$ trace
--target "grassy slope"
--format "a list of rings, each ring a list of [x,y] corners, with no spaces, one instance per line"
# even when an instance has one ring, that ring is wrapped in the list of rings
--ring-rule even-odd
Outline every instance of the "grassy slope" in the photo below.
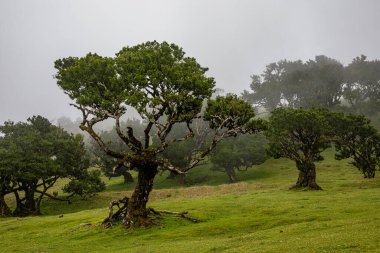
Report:
[[[201,219],[205,222],[195,224],[176,217],[165,216],[160,221],[160,225],[152,228],[129,231],[119,226],[106,230],[96,225],[105,217],[107,204],[111,198],[119,198],[124,194],[120,179],[113,179],[107,182],[109,186],[107,191],[90,200],[84,201],[76,201],[70,205],[46,201],[43,210],[46,214],[40,217],[14,218],[0,219],[0,252],[380,252],[380,179],[364,180],[358,171],[345,161],[334,161],[328,152],[327,159],[317,165],[318,174],[316,178],[325,191],[314,192],[308,191],[288,191],[287,187],[296,180],[297,172],[292,163],[287,160],[270,160],[260,166],[238,174],[242,182],[233,184],[219,184],[228,180],[222,172],[214,172],[207,183],[200,186],[167,188],[172,182],[165,180],[166,174],[156,179],[156,188],[152,194],[150,204],[153,208],[177,211],[189,211],[190,215]],[[197,169],[190,177],[193,182],[200,181],[208,174],[208,165]],[[93,226],[80,226],[81,223],[91,223]]]

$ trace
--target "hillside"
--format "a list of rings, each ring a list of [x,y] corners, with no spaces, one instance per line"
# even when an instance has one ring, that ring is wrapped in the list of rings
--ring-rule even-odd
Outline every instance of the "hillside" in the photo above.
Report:
[[[188,211],[190,216],[198,218],[203,222],[195,224],[181,218],[164,215],[158,221],[159,225],[146,229],[126,230],[120,226],[105,230],[97,224],[107,215],[107,205],[112,198],[120,198],[124,195],[121,179],[106,180],[108,187],[106,191],[88,200],[77,200],[70,205],[45,200],[42,209],[44,215],[37,217],[0,219],[0,230],[1,252],[380,252],[380,218],[378,213],[380,206],[380,174],[374,180],[364,180],[361,175],[347,160],[334,161],[330,152],[326,154],[326,160],[317,164],[317,181],[324,191],[288,191],[288,187],[297,180],[297,171],[293,163],[285,159],[269,160],[264,164],[238,173],[239,183],[227,184],[228,179],[223,172],[211,171],[208,165],[194,169],[189,178],[194,185],[187,187],[174,186],[174,180],[166,180],[167,174],[158,177],[149,204],[157,210]]]

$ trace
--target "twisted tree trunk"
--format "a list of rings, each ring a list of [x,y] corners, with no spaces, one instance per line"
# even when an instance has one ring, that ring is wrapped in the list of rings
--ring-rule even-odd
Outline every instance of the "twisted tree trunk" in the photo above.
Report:
[[[134,180],[131,174],[127,171],[122,174],[124,179],[124,184],[126,184],[134,182]]]
[[[363,171],[364,177],[365,178],[369,179],[374,178],[375,178],[375,170],[373,169],[367,168],[369,169],[367,169]]]
[[[296,164],[299,171],[299,176],[297,181],[295,185],[291,187],[291,189],[304,188],[308,188],[314,190],[322,190],[322,189],[316,182],[316,173],[315,164],[312,162],[304,162],[306,163],[297,162]]]
[[[10,216],[12,214],[10,209],[5,201],[4,196],[4,194],[0,193],[0,216]]]
[[[36,187],[34,183],[33,182],[31,183],[24,183],[24,187],[22,189],[24,192],[24,197],[20,198],[18,193],[16,192],[15,191],[16,201],[16,208],[13,213],[16,216],[38,215],[40,215],[40,209],[37,207],[35,197]]]
[[[235,174],[235,169],[231,167],[226,167],[225,170],[231,183],[233,183],[237,181],[236,172]]]
[[[152,191],[154,178],[157,174],[157,165],[153,164],[149,164],[139,168],[138,177],[137,183],[134,191],[131,197],[128,202],[127,210],[126,214],[124,218],[124,223],[127,227],[136,226],[143,226],[150,225],[151,221],[149,220],[148,215],[150,211],[146,207],[148,200],[150,192]]]

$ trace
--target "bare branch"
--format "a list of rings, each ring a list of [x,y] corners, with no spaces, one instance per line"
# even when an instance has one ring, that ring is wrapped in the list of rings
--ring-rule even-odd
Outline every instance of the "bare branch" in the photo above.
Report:
[[[69,203],[69,204],[71,203],[70,199],[66,198],[59,198],[52,195],[46,192],[42,191],[36,189],[36,193],[37,192],[54,200],[63,201],[65,201]],[[72,196],[71,194],[70,196]]]
[[[94,117],[89,120],[88,119],[88,118],[90,114],[86,109],[81,106],[74,106],[76,107],[82,111],[83,116],[83,120],[81,124],[80,125],[81,130],[86,132],[90,134],[90,135],[97,143],[104,152],[113,157],[121,159],[125,157],[125,154],[121,152],[117,152],[109,148],[100,137],[93,129],[93,125],[106,119],[107,118],[106,116],[100,117]]]
[[[145,136],[145,140],[144,147],[145,149],[149,148],[150,136],[150,132],[153,125],[153,122],[150,121],[144,131]]]
[[[120,116],[122,115],[117,115],[115,118],[115,125],[116,131],[118,135],[120,138],[121,139],[122,139],[124,143],[128,145],[129,144],[129,140],[127,136],[125,136],[121,130],[120,125]]]

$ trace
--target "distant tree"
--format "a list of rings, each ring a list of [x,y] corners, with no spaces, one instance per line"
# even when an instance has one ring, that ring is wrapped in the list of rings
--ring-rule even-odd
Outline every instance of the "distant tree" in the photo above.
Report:
[[[285,77],[288,73],[292,73],[297,70],[302,68],[303,66],[301,61],[297,61],[293,62],[284,60],[278,62],[267,65],[265,71],[260,75],[252,75],[251,77],[252,81],[250,85],[251,93],[245,90],[242,95],[244,99],[253,104],[264,107],[269,110],[273,110],[275,108],[279,106],[284,106],[290,102],[285,101],[284,92],[287,93],[289,88],[283,84]]]
[[[321,152],[330,146],[331,137],[330,139],[331,132],[329,126],[329,122],[326,117],[327,111],[320,109],[305,109],[279,108],[274,110],[270,118],[268,129],[265,133],[268,139],[269,145],[269,153],[275,158],[286,157],[296,162],[297,169],[299,170],[299,176],[296,184],[291,188],[299,188],[306,187],[311,189],[320,190],[321,188],[316,182],[316,173],[315,162],[323,159]]]
[[[359,57],[354,58],[352,62],[345,68],[345,76],[344,97],[349,104],[352,112],[365,114],[370,115],[376,114],[380,109],[380,60],[368,61],[366,56],[362,55]]]
[[[235,137],[231,137],[222,141],[217,147],[213,153],[211,157],[211,162],[218,168],[220,167],[224,169],[231,183],[236,182],[237,180],[235,170],[245,170],[249,167],[263,163],[267,159],[266,150],[266,140],[264,136],[260,134],[255,135],[248,135]]]
[[[53,125],[46,119],[40,116],[35,116],[28,119],[27,123],[21,123],[5,122],[5,124],[0,126],[0,131],[2,135],[0,138],[0,203],[2,215],[9,215],[10,211],[4,200],[4,195],[12,193],[15,195],[16,207],[12,214],[19,216],[34,214],[40,214],[41,202],[43,197],[47,197],[58,200],[69,200],[60,198],[49,193],[48,190],[61,178],[68,178],[87,182],[82,186],[91,187],[92,192],[99,191],[104,188],[104,184],[98,180],[98,181],[89,180],[89,174],[94,179],[98,179],[87,171],[88,165],[88,160],[85,155],[84,144],[80,135],[75,136],[67,133],[62,129]],[[80,194],[78,186],[75,191],[67,191],[71,194]]]
[[[380,162],[380,136],[377,130],[370,124],[370,120],[363,115],[355,115],[351,114],[345,115],[341,113],[335,113],[332,117],[331,123],[333,127],[336,153],[335,158],[339,160],[351,157],[353,160],[352,164],[362,172],[365,178],[374,178],[376,169]]]
[[[115,214],[110,213],[109,218],[105,222],[111,222],[116,219],[123,219],[126,226],[134,226],[150,224],[149,214],[150,210],[146,206],[153,184],[154,179],[160,169],[172,171],[181,174],[191,169],[204,159],[223,138],[247,132],[244,126],[254,115],[252,107],[245,102],[235,97],[219,98],[208,101],[204,117],[215,130],[215,134],[209,146],[201,151],[194,152],[188,164],[182,168],[178,168],[161,156],[162,152],[174,142],[185,140],[193,136],[192,121],[201,116],[201,111],[204,100],[210,98],[214,85],[214,79],[205,75],[207,68],[201,67],[194,58],[186,57],[182,49],[175,45],[153,41],[122,49],[115,58],[103,57],[93,54],[89,54],[82,58],[71,57],[55,61],[55,66],[58,71],[56,76],[58,84],[73,101],[75,105],[83,114],[83,121],[80,126],[82,130],[87,131],[107,154],[119,160],[138,171],[138,178],[136,187],[131,197],[122,201],[123,207]],[[123,152],[114,150],[93,130],[94,125],[109,118],[114,120],[117,133],[119,137],[130,150]],[[133,127],[121,128],[120,117],[126,113],[127,109],[126,105],[133,107],[147,123],[144,130],[144,136],[142,140],[136,138]],[[169,135],[175,125],[185,123],[188,130],[184,137],[176,140],[168,140]],[[159,142],[151,146],[152,134],[158,137]],[[157,129],[153,134],[152,130],[153,126]]]
[[[73,121],[68,117],[64,116],[61,117],[56,120],[56,125],[62,128],[67,131],[67,132],[76,134],[81,133],[81,131],[79,127],[80,119]]]
[[[337,61],[322,55],[323,56],[316,56],[314,60],[310,60],[304,63],[301,61],[288,61],[284,60],[267,65],[266,69],[261,76],[255,75],[252,76],[252,82],[250,86],[252,92],[244,91],[241,97],[250,102],[262,106],[269,110],[273,109],[280,106],[286,106],[294,108],[301,108],[322,107],[331,108],[339,104],[342,96],[343,74],[343,65]]]
[[[192,133],[193,137],[183,141],[176,141],[166,148],[162,155],[166,159],[167,159],[174,165],[178,167],[185,167],[191,160],[194,154],[205,148],[211,142],[214,131],[208,127],[209,123],[201,119],[195,119],[192,123]],[[188,130],[186,124],[180,124],[173,128],[173,130],[167,140],[175,140],[185,136]],[[186,174],[176,174],[171,172],[167,179],[177,179],[178,185],[186,185]]]

